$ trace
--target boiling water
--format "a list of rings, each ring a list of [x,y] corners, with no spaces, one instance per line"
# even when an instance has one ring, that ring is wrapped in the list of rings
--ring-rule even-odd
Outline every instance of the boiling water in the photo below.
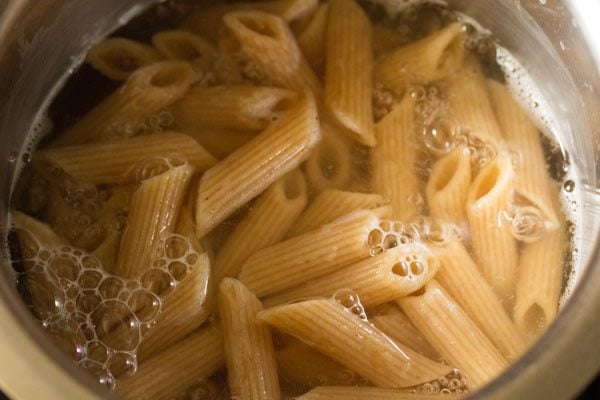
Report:
[[[60,171],[51,171],[49,176],[37,176],[29,167],[36,148],[47,136],[61,131],[116,87],[84,65],[80,71],[75,73],[49,110],[42,110],[23,152],[12,160],[20,171],[27,190],[15,184],[12,206],[48,220],[59,234],[72,244],[65,246],[46,247],[29,232],[22,233],[21,246],[11,245],[18,285],[44,329],[75,362],[95,374],[100,382],[113,389],[117,376],[135,374],[137,367],[136,353],[144,337],[151,329],[165,302],[189,272],[199,255],[189,238],[174,234],[164,237],[155,249],[151,268],[138,279],[125,279],[106,272],[99,257],[90,254],[102,239],[113,233],[118,237],[126,226],[128,202],[136,184],[123,188],[97,187],[65,177]],[[374,19],[405,32],[411,40],[423,36],[437,24],[457,20],[466,23],[470,34],[467,46],[480,57],[489,76],[503,79],[546,134],[545,147],[549,171],[562,188],[561,194],[563,209],[569,222],[570,255],[565,271],[563,302],[576,280],[574,265],[578,265],[582,256],[577,250],[582,239],[579,207],[582,187],[574,165],[570,165],[561,145],[559,132],[547,105],[527,76],[526,72],[508,52],[495,46],[489,34],[473,21],[437,6],[415,7],[419,1],[396,2],[400,7],[385,10],[366,2],[364,6]],[[455,147],[464,145],[471,154],[475,168],[481,168],[494,159],[497,150],[469,135],[448,135],[448,122],[443,119],[448,107],[438,86],[427,85],[410,87],[410,95],[417,100],[417,114],[424,126],[422,140],[429,154],[418,166],[421,177],[426,178],[431,170],[433,157],[445,154]],[[369,234],[368,243],[374,256],[396,246],[414,242],[430,245],[450,234],[445,229],[425,218],[413,222],[384,221]],[[121,34],[147,41],[150,32],[176,25],[178,18],[189,9],[175,2],[168,6],[160,5],[122,30]],[[537,211],[521,208],[507,211],[501,218],[512,226],[515,237],[523,242],[534,241],[545,232],[544,221]],[[227,398],[226,378],[221,372],[189,389],[187,395],[192,398]],[[459,371],[450,375],[414,388],[416,392],[461,392],[467,389]],[[204,242],[205,247],[216,252],[243,214],[245,208],[223,223]],[[383,86],[376,86],[374,92],[374,112],[377,120],[383,118],[399,100]],[[369,316],[356,293],[346,289],[336,293],[332,298],[367,322]],[[393,268],[399,276],[418,275],[424,270],[425,259],[406,259]],[[54,219],[51,215],[45,215],[41,205],[47,202],[54,184],[58,184],[57,207],[66,207],[70,211]],[[172,127],[172,115],[163,111],[148,120],[146,130],[155,132]],[[166,162],[137,169],[137,182],[173,167]],[[128,333],[111,343],[109,332],[119,323]],[[99,95],[81,98],[80,89],[91,82]],[[354,161],[363,167],[368,164],[368,151],[358,145],[353,154],[363,155],[364,159]],[[423,198],[418,196],[410,200],[425,212],[426,206]],[[463,227],[453,227],[461,237],[468,238],[469,234]],[[112,218],[101,218],[108,208]]]

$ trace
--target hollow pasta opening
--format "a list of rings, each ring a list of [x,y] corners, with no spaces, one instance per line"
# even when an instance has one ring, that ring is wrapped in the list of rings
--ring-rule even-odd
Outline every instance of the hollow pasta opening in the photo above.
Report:
[[[303,191],[302,189],[304,185],[301,181],[301,175],[297,173],[293,173],[285,179],[283,185],[284,193],[287,199],[290,200],[296,199],[300,197]]]
[[[440,169],[439,174],[435,183],[434,187],[436,191],[440,191],[444,189],[450,182],[455,174],[459,164],[459,158],[458,154],[454,154],[449,158],[448,158],[446,163],[444,163]]]
[[[460,55],[463,50],[463,39],[462,35],[458,34],[453,37],[453,38],[446,46],[443,51],[440,60],[439,64],[439,68],[445,70],[453,69],[454,65],[457,61],[461,59]]]
[[[238,21],[242,24],[248,29],[260,35],[276,39],[279,37],[278,31],[269,23],[269,21],[257,19],[256,17],[239,16]]]
[[[537,303],[533,303],[526,312],[523,317],[523,325],[525,330],[531,335],[536,335],[544,330],[546,326],[546,317],[544,309]]]
[[[496,164],[492,164],[487,170],[482,173],[486,174],[480,179],[479,184],[475,193],[475,201],[480,199],[489,193],[493,189],[496,184],[498,180],[500,175],[500,169]]]

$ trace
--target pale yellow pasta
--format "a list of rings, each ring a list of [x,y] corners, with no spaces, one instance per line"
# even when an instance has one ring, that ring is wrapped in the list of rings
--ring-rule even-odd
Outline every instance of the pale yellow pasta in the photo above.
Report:
[[[334,126],[327,122],[321,123],[322,139],[308,158],[305,163],[305,172],[312,189],[318,192],[328,189],[338,189],[348,185],[352,179],[354,173],[350,145]]]
[[[432,280],[425,288],[423,294],[405,297],[396,301],[413,323],[445,360],[458,368],[466,379],[468,387],[472,389],[478,388],[498,375],[508,365],[507,361],[454,300],[450,298],[436,281]]]
[[[465,34],[462,25],[458,23],[453,23],[435,32],[418,41],[408,44],[393,51],[376,63],[373,76],[387,87],[401,93],[410,83],[427,83],[445,78],[461,67],[463,63]]]
[[[515,176],[511,158],[508,154],[502,152],[483,169],[476,176],[469,189],[467,200],[467,215],[471,230],[471,237],[475,259],[485,277],[495,290],[502,300],[507,300],[514,291],[517,268],[517,242],[511,232],[510,223],[507,219],[506,214],[509,210],[513,196]]]
[[[162,351],[158,354],[139,365],[137,373],[120,379],[117,385],[117,392],[122,398],[139,400],[150,399],[162,400],[170,399],[179,394],[195,383],[217,371],[224,363],[221,334],[215,327],[208,326],[190,335],[178,343]],[[202,357],[192,357],[194,353]]]
[[[322,70],[325,58],[325,40],[328,16],[329,3],[322,3],[311,17],[305,28],[297,35],[297,43],[304,56],[316,72],[320,72]]]
[[[127,79],[133,72],[139,68],[159,61],[161,58],[160,54],[152,47],[130,39],[114,37],[106,39],[96,44],[89,50],[86,56],[86,61],[95,69],[110,79],[122,81]]]
[[[202,37],[186,31],[178,30],[164,30],[153,35],[152,42],[158,52],[167,59],[188,61],[204,70],[209,70],[212,66],[216,58],[216,50],[210,42]]]
[[[262,297],[298,285],[315,278],[326,275],[370,256],[371,250],[368,240],[369,233],[378,226],[379,218],[372,211],[358,211],[341,218],[316,230],[295,237],[261,250],[252,255],[243,265],[239,277],[257,296]]]
[[[205,128],[197,128],[185,132],[192,137],[206,149],[211,154],[219,160],[226,157],[255,137],[259,132],[252,130],[237,130],[227,129]]]
[[[463,68],[451,76],[445,81],[446,85],[445,91],[449,107],[449,112],[458,134],[465,134],[469,136],[471,142],[476,141],[493,146],[498,146],[503,140],[502,135],[490,102],[485,79],[478,61],[474,59],[467,59]]]
[[[204,7],[186,17],[182,24],[182,29],[196,32],[216,40],[223,25],[223,19],[224,15],[233,11],[248,10],[257,10],[277,14],[289,23],[305,19],[315,10],[318,5],[318,0],[277,0],[275,1],[239,2],[231,4],[222,4],[209,7]]]
[[[162,61],[138,69],[125,81],[121,87],[63,132],[57,139],[52,142],[53,147],[73,145],[96,141],[111,140],[133,136],[145,128],[148,123],[148,118],[166,107],[184,95],[194,80],[194,72],[189,63],[178,61]]]
[[[437,352],[412,323],[404,313],[400,311],[396,305],[392,305],[386,308],[385,313],[368,318],[377,328],[394,340],[414,350],[420,354],[433,360],[439,360],[440,356]]]
[[[297,400],[391,400],[455,400],[463,397],[463,395],[454,393],[449,394],[431,393],[423,393],[410,389],[390,389],[370,387],[340,386],[321,386],[313,389],[304,395],[295,398]]]
[[[377,144],[373,150],[372,159],[373,170],[372,179],[373,191],[383,196],[390,201],[393,212],[393,218],[405,221],[419,214],[421,210],[420,200],[421,196],[420,183],[416,173],[416,159],[417,155],[414,101],[408,94],[395,108],[376,124],[375,128]]]
[[[230,32],[239,42],[242,52],[254,62],[264,75],[277,86],[292,89],[299,91],[310,90],[318,97],[321,91],[320,82],[299,49],[292,33],[284,20],[278,16],[258,11],[237,11],[225,15],[223,20]]]
[[[563,277],[563,267],[566,253],[565,232],[561,228],[547,233],[536,242],[525,244],[518,265],[518,273],[514,311],[514,319],[517,326],[530,340],[537,338],[554,320],[558,311],[558,305]]]
[[[197,236],[201,238],[241,206],[252,199],[277,179],[294,168],[306,158],[310,150],[320,139],[320,131],[318,123],[316,106],[313,97],[307,93],[302,99],[260,134],[209,170],[202,176],[198,190],[195,218],[197,229]]]
[[[372,99],[372,71],[373,65],[371,43],[371,23],[361,7],[352,0],[329,0],[330,9],[327,25],[324,91],[324,104],[340,124],[346,128],[353,138],[362,144],[369,146],[374,146],[376,142],[373,124]]]
[[[26,272],[26,280],[29,291],[31,295],[31,303],[33,307],[33,311],[40,319],[44,319],[56,309],[55,300],[55,295],[61,291],[58,280],[48,274],[30,271],[38,260],[36,258],[40,252],[49,250],[64,245],[64,241],[46,224],[18,211],[13,210],[11,214],[19,243],[20,257]]]
[[[526,344],[524,338],[518,330],[490,285],[481,274],[468,252],[459,240],[453,239],[442,246],[434,249],[442,262],[442,266],[435,278],[454,300],[460,305],[470,318],[487,336],[508,360],[514,361],[526,350]]]
[[[297,98],[295,93],[284,89],[268,87],[240,85],[232,86],[197,87],[193,88],[181,99],[173,105],[171,109],[176,123],[186,131],[201,128],[216,128],[246,130],[260,130],[268,127],[272,120],[276,119],[281,112],[278,107]]]
[[[177,222],[175,232],[185,237],[189,240],[192,245],[192,247],[196,252],[200,253],[204,253],[204,248],[198,239],[195,234],[195,223],[193,219],[193,210],[188,204],[184,204],[180,210],[179,217]]]
[[[403,387],[412,386],[438,378],[450,372],[450,367],[436,363],[407,348],[403,348],[373,326],[332,299],[312,300],[272,308],[260,313],[259,318],[269,324],[292,335],[341,364],[354,371],[376,385],[382,387]]]
[[[492,80],[488,80],[488,87],[493,108],[501,130],[509,148],[517,157],[516,163],[515,190],[542,211],[545,217],[553,228],[557,228],[559,220],[553,201],[552,187],[551,180],[546,169],[546,162],[540,138],[539,131],[512,96],[505,86]]]
[[[137,179],[134,168],[143,169],[146,163],[149,165],[159,161],[162,157],[166,160],[173,158],[187,161],[200,172],[212,167],[218,161],[190,136],[174,132],[167,132],[158,134],[145,135],[108,142],[95,143],[50,149],[39,152],[40,156],[56,164],[72,177],[84,180],[97,185],[104,184],[126,183]]]
[[[429,177],[426,188],[426,197],[431,217],[444,219],[459,224],[463,224],[467,221],[466,208],[467,193],[472,180],[471,161],[471,156],[463,146],[457,148],[439,160],[435,163]]]
[[[301,388],[306,391],[313,387],[318,386],[325,383],[334,385],[354,385],[358,382],[359,378],[355,373],[310,347],[299,341],[295,341],[282,349],[276,352],[276,357],[281,384],[297,390]]]
[[[223,337],[230,393],[241,398],[251,400],[280,400],[280,392],[275,354],[269,327],[257,321],[257,315],[263,308],[259,300],[240,282],[231,278],[224,278],[219,287],[219,311],[223,332]]]
[[[115,268],[112,272],[118,276],[126,278],[135,278],[141,275],[149,266],[153,250],[161,238],[161,234],[172,231],[177,220],[178,213],[183,201],[184,194],[194,169],[188,164],[173,168],[161,174],[143,181],[132,197],[128,218],[121,242],[121,247]]]
[[[304,211],[293,225],[288,234],[288,237],[296,236],[318,228],[323,225],[330,223],[346,214],[362,209],[374,209],[386,205],[386,201],[381,195],[369,193],[363,193],[343,191],[332,189],[321,192],[310,204],[308,208]]]
[[[213,281],[216,285],[225,277],[237,277],[243,264],[247,258],[259,250],[272,245],[282,240],[286,233],[303,210],[307,202],[307,193],[305,180],[303,174],[298,170],[294,170],[273,183],[267,190],[257,198],[252,207],[227,238],[219,250],[213,272]]]
[[[291,301],[298,298],[320,296],[328,297],[335,295],[338,291],[348,289],[356,293],[365,307],[373,307],[407,295],[420,289],[436,274],[440,265],[439,261],[426,247],[413,244],[405,244],[388,250],[378,255],[371,257],[348,266],[336,272],[316,278],[298,287],[290,288],[266,298],[264,302],[266,307],[270,307]]]

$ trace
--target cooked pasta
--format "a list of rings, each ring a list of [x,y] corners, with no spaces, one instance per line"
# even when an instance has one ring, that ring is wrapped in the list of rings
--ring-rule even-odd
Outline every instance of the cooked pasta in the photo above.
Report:
[[[329,0],[330,9],[327,26],[324,95],[324,101],[326,106],[340,124],[344,126],[354,139],[367,146],[374,146],[376,142],[373,125],[372,98],[372,69],[371,24],[368,18],[354,0]]]
[[[249,201],[281,176],[294,168],[308,156],[308,151],[320,140],[320,131],[317,121],[317,110],[312,96],[307,94],[303,98],[263,132],[209,170],[202,177],[199,184],[195,217],[198,237],[202,237],[242,205]]]
[[[87,54],[86,60],[94,68],[107,77],[114,80],[124,81],[137,69],[156,62],[161,59],[160,54],[150,46],[129,39],[116,37],[104,40],[93,46]]]
[[[369,387],[335,386],[320,386],[303,395],[296,398],[298,400],[366,400],[364,399],[374,400],[454,400],[462,397],[462,394],[451,394],[425,393],[417,392],[412,389],[405,389],[401,390],[395,389],[388,389]]]
[[[152,36],[152,42],[154,46],[161,55],[167,59],[187,61],[204,71],[210,70],[216,58],[216,50],[210,42],[200,36],[185,31],[177,30],[171,30],[167,31],[162,31]]]
[[[311,17],[307,25],[297,36],[298,45],[306,59],[317,73],[322,70],[325,58],[325,39],[327,24],[329,3],[322,3]]]

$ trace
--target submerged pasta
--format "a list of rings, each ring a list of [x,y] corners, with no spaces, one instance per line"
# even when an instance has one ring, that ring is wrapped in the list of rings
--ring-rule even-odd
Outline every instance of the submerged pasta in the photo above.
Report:
[[[424,6],[410,12],[424,17],[422,26],[411,31],[408,14],[392,20],[366,0],[268,0],[197,6],[190,14],[140,38],[112,37],[94,46],[86,59],[98,73],[122,85],[74,122],[56,131],[22,174],[12,211],[16,246],[11,246],[19,287],[45,332],[81,366],[124,399],[429,399],[441,393],[453,399],[483,386],[516,360],[556,317],[566,250],[567,224],[556,194],[557,183],[549,174],[538,129],[512,97],[490,63],[476,49],[477,36],[449,10]]]

